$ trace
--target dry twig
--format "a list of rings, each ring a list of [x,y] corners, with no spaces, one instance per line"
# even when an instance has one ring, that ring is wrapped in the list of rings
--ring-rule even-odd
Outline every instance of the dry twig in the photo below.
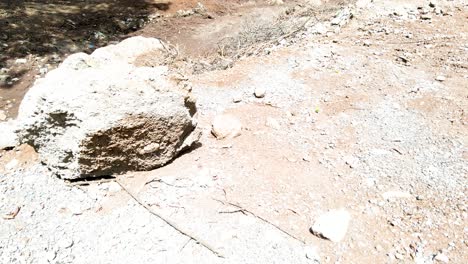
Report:
[[[225,258],[224,257],[221,253],[216,250],[211,246],[202,240],[191,234],[187,231],[185,231],[178,226],[177,224],[166,218],[161,215],[153,210],[147,205],[141,201],[134,195],[128,189],[124,184],[123,185],[117,177],[116,181],[125,192],[131,197],[139,204],[147,210],[148,212],[162,220],[181,234],[187,237],[206,248],[217,256],[221,258]]]
[[[306,244],[305,241],[302,240],[296,237],[288,232],[284,230],[278,226],[272,223],[266,219],[243,207],[239,205],[228,201],[224,201],[213,198],[214,200],[224,204],[227,204],[235,207],[239,209],[240,210],[233,211],[230,213],[239,212],[245,213],[246,212],[250,214],[256,218],[272,226],[288,236],[302,243],[302,244]]]

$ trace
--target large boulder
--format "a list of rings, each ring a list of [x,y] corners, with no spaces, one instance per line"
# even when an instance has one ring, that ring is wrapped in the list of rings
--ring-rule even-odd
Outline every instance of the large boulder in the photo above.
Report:
[[[163,165],[175,158],[180,152],[199,140],[193,132],[196,126],[195,118],[196,106],[188,91],[178,87],[170,78],[167,67],[137,67],[134,63],[138,56],[156,50],[163,51],[163,46],[159,40],[150,38],[134,37],[115,45],[99,49],[90,55],[80,53],[69,56],[61,66],[47,74],[43,79],[38,80],[26,95],[20,107],[18,119],[20,124],[18,138],[20,142],[32,145],[40,155],[41,161],[60,177],[66,179],[76,179],[117,174],[132,170],[150,170]]]

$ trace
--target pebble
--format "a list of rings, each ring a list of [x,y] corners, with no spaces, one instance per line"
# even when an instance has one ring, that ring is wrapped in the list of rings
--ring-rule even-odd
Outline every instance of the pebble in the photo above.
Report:
[[[317,247],[316,247],[309,246],[305,248],[305,252],[306,258],[311,260],[313,264],[314,263],[320,263],[320,257],[318,253]]]
[[[351,216],[347,211],[343,209],[338,210],[332,210],[320,216],[315,222],[311,228],[311,232],[315,235],[319,237],[329,239],[330,241],[337,242],[341,241],[345,237]]]
[[[118,183],[114,182],[110,182],[108,187],[108,191],[111,193],[116,193],[121,191],[122,189],[120,185]]]
[[[241,134],[242,126],[241,122],[234,116],[229,114],[220,114],[214,118],[212,125],[212,129],[211,131],[214,136],[218,139],[233,138],[238,136]]]
[[[423,14],[422,16],[421,14],[421,19],[424,20],[431,20],[432,18],[432,16],[428,14]]]
[[[18,64],[26,64],[27,63],[27,59],[23,58],[19,58],[21,59],[16,59],[15,63]]]
[[[45,75],[48,71],[48,68],[46,67],[42,67],[42,69],[41,67],[39,71],[41,75]]]
[[[239,94],[238,96],[236,96],[231,100],[235,103],[238,103],[242,101],[242,98]]]
[[[404,257],[400,252],[399,254],[398,252],[394,254],[394,257],[399,260],[405,259],[404,258]]]
[[[346,164],[351,168],[355,168],[357,167],[359,163],[359,159],[355,157],[351,156],[347,156],[345,157],[344,158],[345,164]]]
[[[311,29],[313,34],[318,34],[322,35],[327,33],[328,30],[326,26],[322,23],[318,23]]]
[[[0,86],[2,85],[6,85],[9,81],[11,77],[9,75],[5,74],[0,74]]]
[[[254,93],[255,97],[260,98],[261,98],[265,97],[266,93],[266,89],[262,87],[259,87],[255,89]]]
[[[12,170],[16,168],[19,163],[17,159],[13,159],[5,165],[5,169],[8,170]]]
[[[63,238],[57,242],[58,247],[64,249],[69,248],[73,246],[74,242],[71,238]]]
[[[139,153],[142,155],[153,153],[159,150],[161,145],[155,142],[154,142],[145,146],[143,149],[139,150]]]
[[[436,77],[436,80],[440,82],[442,82],[446,80],[446,77],[441,75],[440,75]]]
[[[0,121],[5,121],[7,117],[4,111],[2,110],[0,110]]]
[[[281,128],[279,122],[275,119],[274,118],[268,117],[266,121],[266,126],[267,126],[276,130],[277,130]]]
[[[448,256],[442,253],[438,253],[434,258],[434,260],[438,261],[439,262],[445,263],[449,263],[449,259]]]
[[[412,195],[410,193],[401,191],[388,191],[384,193],[383,192],[382,197],[386,200],[387,200],[395,198],[412,198]]]
[[[75,203],[73,203],[68,206],[69,211],[73,214],[71,215],[81,215],[83,212],[82,206],[77,202]]]

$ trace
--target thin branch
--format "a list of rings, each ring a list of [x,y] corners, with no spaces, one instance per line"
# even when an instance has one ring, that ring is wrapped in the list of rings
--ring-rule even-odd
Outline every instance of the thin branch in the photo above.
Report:
[[[228,204],[235,207],[239,209],[238,211],[243,212],[241,213],[247,212],[256,218],[272,226],[288,236],[302,243],[302,244],[306,244],[305,241],[302,240],[298,238],[274,224],[264,218],[245,208],[239,205],[228,201],[224,201],[213,198],[214,200],[224,204]]]
[[[181,234],[193,240],[207,249],[213,253],[217,256],[221,258],[224,258],[224,256],[207,243],[193,235],[192,235],[187,231],[185,231],[178,226],[177,224],[166,218],[162,216],[158,213],[153,210],[147,205],[141,201],[126,188],[126,186],[120,182],[120,180],[116,178],[116,181],[125,192],[150,213],[155,216],[162,220]]]

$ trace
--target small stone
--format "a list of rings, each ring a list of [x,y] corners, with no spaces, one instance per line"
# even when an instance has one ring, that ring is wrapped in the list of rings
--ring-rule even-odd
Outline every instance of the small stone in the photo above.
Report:
[[[268,117],[266,121],[266,126],[267,126],[276,130],[277,130],[281,128],[279,122],[275,119],[274,118]]]
[[[238,103],[242,101],[242,97],[239,95],[237,96],[235,96],[232,101],[235,103]]]
[[[64,238],[60,240],[57,243],[58,247],[62,249],[64,249],[69,248],[73,246],[74,242],[71,238]]]
[[[15,169],[18,165],[19,163],[17,159],[13,159],[5,165],[5,169],[7,170],[11,170],[10,171]]]
[[[443,11],[441,8],[434,8],[434,13],[437,15],[443,15],[444,12]]]
[[[449,259],[448,256],[442,253],[438,253],[434,258],[434,260],[438,261],[439,262],[445,263],[449,263]]]
[[[440,82],[442,82],[446,80],[446,77],[442,75],[440,75],[436,77],[436,80]]]
[[[7,117],[4,111],[2,110],[0,110],[0,121],[5,121]]]
[[[112,193],[116,193],[122,190],[121,186],[117,183],[115,182],[110,182],[108,187],[108,191]]]
[[[320,263],[320,257],[317,250],[317,247],[316,247],[309,246],[305,248],[305,252],[306,258],[311,260],[313,264],[314,263]]]
[[[371,46],[371,42],[368,40],[364,40],[363,43],[363,45],[368,47]]]
[[[412,198],[412,195],[410,193],[401,191],[388,191],[382,194],[382,195],[385,200],[388,200],[394,198]]]
[[[342,240],[346,234],[351,216],[347,211],[343,209],[333,210],[327,213],[322,215],[318,218],[310,229],[313,234],[319,237],[328,239],[334,242],[338,242]]]
[[[11,121],[4,122],[0,122],[0,149],[5,149],[15,147],[18,143],[17,137],[15,132],[16,128],[14,121],[9,120]]]
[[[18,64],[26,64],[27,63],[27,59],[23,58],[19,58],[21,59],[16,59],[15,63]]]
[[[69,211],[73,214],[71,215],[81,215],[83,212],[84,211],[82,207],[79,202],[76,202],[71,204],[68,207]]]
[[[39,69],[39,71],[41,75],[45,75],[48,71],[48,68],[47,67],[43,67]]]
[[[5,74],[0,74],[0,86],[6,85],[10,82],[11,78],[9,75]]]
[[[265,97],[266,93],[266,89],[262,87],[259,87],[255,89],[254,93],[255,97],[260,98],[261,98]]]
[[[421,19],[424,20],[431,20],[432,18],[432,16],[428,14],[423,14],[422,16],[421,14]]]
[[[435,3],[431,2],[429,3],[429,7],[433,8],[436,7]]]
[[[215,117],[212,124],[212,133],[217,139],[232,138],[239,136],[241,134],[242,126],[241,122],[234,116],[229,114],[222,114]]]
[[[149,144],[139,151],[139,152],[141,155],[148,154],[156,152],[160,149],[160,144],[154,142]]]
[[[273,5],[283,5],[284,3],[284,1],[282,0],[270,0],[270,4]]]
[[[322,35],[326,34],[328,30],[326,26],[322,23],[318,23],[311,29],[313,34],[318,34]]]
[[[351,168],[355,168],[357,167],[359,163],[359,159],[355,157],[351,156],[347,156],[343,158],[345,159],[344,160],[347,165]]]

